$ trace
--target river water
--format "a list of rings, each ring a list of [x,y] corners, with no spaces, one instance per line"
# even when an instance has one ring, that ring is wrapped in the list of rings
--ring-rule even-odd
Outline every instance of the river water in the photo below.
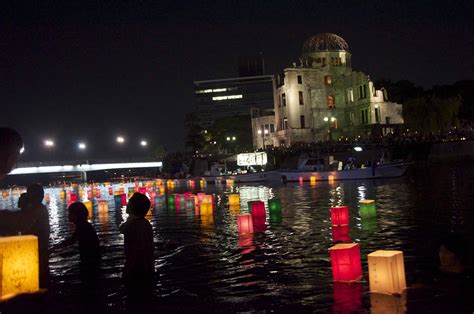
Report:
[[[414,167],[404,178],[384,180],[370,180],[309,184],[303,184],[209,185],[204,191],[216,194],[217,207],[213,219],[202,217],[193,210],[177,209],[167,206],[154,208],[149,217],[154,230],[156,263],[155,299],[145,306],[148,312],[163,311],[204,311],[232,312],[239,311],[281,311],[286,310],[332,312],[342,313],[376,311],[374,297],[368,291],[367,254],[380,249],[400,250],[404,252],[407,286],[415,286],[419,274],[435,268],[437,264],[438,240],[449,231],[461,232],[471,244],[474,239],[474,192],[474,163]],[[103,247],[101,279],[96,287],[85,292],[79,281],[77,248],[71,247],[51,254],[50,263],[52,283],[48,294],[36,301],[22,300],[23,305],[32,302],[39,310],[48,312],[103,311],[120,312],[127,309],[127,301],[121,280],[121,273],[124,262],[123,237],[118,231],[118,227],[125,217],[124,208],[115,210],[113,196],[108,195],[107,188],[103,186],[101,199],[108,199],[109,213],[98,215],[95,197],[92,222],[97,231]],[[350,213],[350,240],[360,244],[363,273],[362,281],[355,284],[333,284],[329,248],[334,244],[329,209],[335,205],[348,205]],[[259,199],[266,202],[271,198],[281,198],[283,211],[281,221],[267,221],[266,226],[249,237],[239,238],[236,221],[236,210],[229,210],[226,195],[232,192],[241,194],[240,212],[247,212],[247,201]],[[471,300],[447,300],[441,295],[411,293],[410,288],[406,305],[398,298],[383,300],[395,310],[443,312],[464,302],[469,309]],[[49,188],[50,204],[51,244],[56,244],[70,235],[73,229],[67,221],[67,203],[59,197],[60,188]],[[362,199],[374,199],[377,205],[377,218],[367,221],[359,217],[358,202]],[[11,207],[16,201],[16,197],[2,198],[1,208]],[[188,191],[185,186],[175,191]]]

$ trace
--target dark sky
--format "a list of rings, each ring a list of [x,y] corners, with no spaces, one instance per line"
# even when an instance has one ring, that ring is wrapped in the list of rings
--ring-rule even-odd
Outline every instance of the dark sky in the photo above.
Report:
[[[153,144],[162,144],[171,150],[183,149],[184,145],[183,114],[192,110],[193,96],[193,80],[236,77],[238,55],[263,52],[269,73],[276,73],[298,59],[302,44],[307,37],[322,32],[335,32],[347,40],[352,56],[353,68],[365,71],[374,79],[385,78],[393,80],[406,79],[427,87],[437,84],[448,84],[461,79],[472,79],[474,64],[473,20],[474,1],[287,1],[139,1],[42,1],[3,4],[0,13],[0,124],[16,127],[24,135],[27,149],[26,159],[41,159],[45,152],[40,145],[45,137],[56,138],[57,151],[74,157],[77,152],[74,145],[80,140],[88,142],[91,155],[101,151],[113,153],[114,137],[120,132],[129,139],[128,150],[139,153],[138,138],[145,137]]]

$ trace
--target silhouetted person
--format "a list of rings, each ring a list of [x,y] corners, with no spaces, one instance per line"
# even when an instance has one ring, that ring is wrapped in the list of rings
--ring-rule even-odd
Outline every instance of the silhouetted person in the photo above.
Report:
[[[17,204],[18,208],[20,208],[22,210],[27,210],[27,208],[29,205],[28,194],[26,193],[22,193],[19,198]]]
[[[85,205],[81,202],[77,202],[70,205],[68,209],[68,215],[69,221],[75,225],[75,230],[72,236],[52,248],[52,250],[55,250],[72,245],[77,242],[80,256],[80,268],[81,280],[84,282],[90,282],[97,278],[98,274],[101,254],[100,253],[100,246],[99,239],[95,230],[91,223],[87,220],[88,216],[88,211]]]
[[[439,248],[439,257],[440,263],[439,270],[444,273],[459,274],[463,273],[465,270],[465,263],[467,252],[467,245],[466,241],[463,237],[458,234],[453,233],[444,237]]]
[[[47,288],[49,283],[49,255],[48,250],[50,233],[49,214],[47,208],[42,203],[44,196],[44,190],[40,184],[32,184],[27,187],[27,200],[28,198],[27,206],[20,212],[20,216],[18,229],[23,234],[31,234],[38,237],[39,262],[40,280],[40,287]]]
[[[20,154],[20,152],[23,147],[23,142],[21,137],[19,133],[15,130],[10,128],[4,127],[0,127],[0,179],[2,179],[12,170],[15,165]]]
[[[126,211],[129,215],[128,219],[119,228],[124,235],[125,256],[126,260],[123,275],[124,282],[127,293],[132,299],[143,298],[151,295],[153,287],[154,271],[154,257],[153,232],[151,224],[145,217],[150,208],[151,204],[148,198],[143,193],[134,193],[127,206]]]

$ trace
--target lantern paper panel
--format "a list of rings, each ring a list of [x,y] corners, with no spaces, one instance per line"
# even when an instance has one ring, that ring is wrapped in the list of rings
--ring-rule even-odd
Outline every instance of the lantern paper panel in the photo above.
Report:
[[[30,293],[39,291],[39,271],[38,240],[36,236],[30,235],[20,236],[0,237],[0,299],[5,299],[20,293]]]
[[[237,223],[238,229],[239,234],[244,234],[253,233],[254,230],[253,227],[252,215],[246,213],[238,215]]]
[[[310,176],[310,184],[312,185],[316,185],[316,176]]]
[[[272,212],[281,212],[282,207],[281,202],[282,201],[278,198],[274,198],[269,200],[268,201],[268,205],[270,214],[272,214]]]
[[[99,214],[108,213],[109,209],[108,208],[108,204],[106,200],[99,200],[98,203],[98,212]]]
[[[303,177],[300,176],[299,179],[299,184],[302,185],[303,185],[304,180]]]
[[[251,212],[253,217],[266,217],[265,205],[264,202],[260,201],[255,201],[251,203]]]
[[[238,205],[229,205],[229,211],[232,216],[236,216],[240,214],[241,213],[240,208],[240,206]]]
[[[201,216],[204,216],[213,215],[213,208],[211,203],[209,203],[203,202],[200,207],[200,212]]]
[[[266,217],[264,216],[253,216],[252,214],[252,219],[255,233],[256,232],[265,232],[266,228],[267,228],[266,223]]]
[[[331,208],[331,222],[333,226],[345,226],[349,225],[349,214],[348,207],[346,206],[337,206]]]
[[[92,219],[93,212],[92,211],[92,207],[93,209],[91,201],[84,201],[83,203],[87,209],[88,211],[88,219]]]
[[[379,250],[368,254],[369,281],[370,285],[370,291],[374,292],[390,294],[401,294],[406,288],[406,282],[404,266],[404,259],[402,251],[384,250]]]
[[[349,234],[349,226],[333,226],[332,229],[333,242],[352,242],[352,241]]]
[[[360,279],[362,275],[362,271],[360,255],[360,249],[359,244],[355,243],[344,243],[342,244],[337,244],[331,247],[330,250],[331,262],[332,266],[333,280],[337,282],[349,282],[356,281]]]
[[[229,205],[240,205],[240,195],[238,194],[229,194],[228,198],[229,200]]]
[[[124,194],[121,194],[122,200],[122,206],[126,206],[127,204],[127,199],[126,194],[122,193]]]
[[[361,218],[367,219],[368,218],[372,218],[376,216],[376,212],[375,201],[373,200],[362,200],[359,202],[360,208],[360,212]]]

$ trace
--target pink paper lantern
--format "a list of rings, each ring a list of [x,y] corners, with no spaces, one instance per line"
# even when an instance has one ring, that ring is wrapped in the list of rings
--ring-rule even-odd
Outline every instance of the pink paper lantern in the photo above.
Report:
[[[253,228],[253,224],[252,215],[246,213],[244,214],[240,214],[239,213],[237,222],[238,230],[239,234],[244,234],[253,233],[254,229]]]

